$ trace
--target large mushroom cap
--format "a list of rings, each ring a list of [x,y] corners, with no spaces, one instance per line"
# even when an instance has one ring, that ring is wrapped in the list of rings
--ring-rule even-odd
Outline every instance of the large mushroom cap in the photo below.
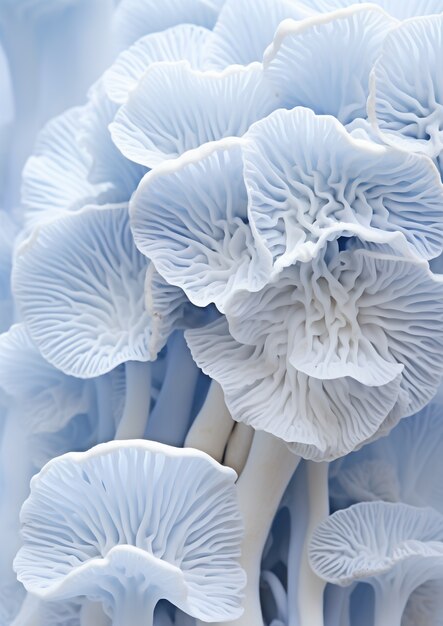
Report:
[[[190,449],[182,450],[147,441],[104,443],[86,453],[71,453],[50,461],[32,481],[31,494],[21,510],[24,545],[16,557],[15,566],[19,579],[29,591],[45,599],[65,599],[83,595],[102,600],[106,611],[118,621],[129,602],[143,611],[151,609],[160,598],[165,598],[186,612],[205,621],[222,621],[239,617],[244,575],[238,563],[242,530],[234,486],[235,472],[218,464],[204,453]]]

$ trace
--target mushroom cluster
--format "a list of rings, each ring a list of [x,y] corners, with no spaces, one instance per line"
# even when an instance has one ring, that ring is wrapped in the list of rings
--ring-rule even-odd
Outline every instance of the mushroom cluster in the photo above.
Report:
[[[0,0],[0,415],[0,626],[201,626],[439,626],[443,609],[443,492],[440,481],[443,453],[443,86],[439,62],[443,48],[443,3],[439,0],[111,0]]]

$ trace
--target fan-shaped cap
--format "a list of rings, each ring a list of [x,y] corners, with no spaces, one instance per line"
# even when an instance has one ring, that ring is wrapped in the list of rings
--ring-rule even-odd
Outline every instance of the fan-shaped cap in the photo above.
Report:
[[[414,415],[402,420],[389,435],[340,460],[331,470],[330,493],[333,500],[339,508],[364,500],[381,500],[404,503],[416,506],[431,506],[443,514],[443,487],[440,478],[440,468],[443,449],[443,407],[439,402],[431,401],[427,406]]]
[[[243,135],[252,123],[270,113],[276,106],[276,100],[268,84],[264,81],[260,64],[252,64],[246,67],[232,66],[221,72],[202,72],[192,69],[187,61],[177,63],[154,64],[144,75],[126,103],[120,108],[110,128],[113,141],[127,158],[148,167],[154,167],[164,160],[175,158],[187,150],[197,147],[204,143],[226,137]]]
[[[139,39],[128,49],[122,52],[114,63],[105,73],[103,77],[104,86],[108,97],[116,103],[121,104],[125,102],[130,92],[134,89],[145,72],[152,63],[159,62],[187,60],[193,68],[201,69],[206,45],[211,33],[208,29],[192,24],[181,24],[163,31],[147,35]]]
[[[441,0],[373,0],[372,4],[378,5],[395,18],[402,20],[423,15],[437,14],[443,12]],[[303,3],[319,11],[330,11],[349,6],[353,4],[365,4],[367,0],[303,0]]]
[[[443,368],[442,344],[443,283],[435,279],[423,263],[386,254],[384,248],[374,251],[358,248],[339,251],[337,242],[330,242],[324,256],[309,263],[300,263],[281,272],[278,279],[257,293],[238,292],[226,306],[227,320],[220,320],[203,328],[185,332],[196,363],[223,386],[227,403],[234,418],[276,435],[291,444],[295,451],[308,458],[331,459],[347,453],[376,433],[386,419],[391,419],[390,428],[399,418],[420,409],[435,393]]]
[[[368,101],[368,115],[386,143],[399,146],[407,150],[426,153],[431,158],[439,157],[443,149],[443,80],[440,69],[440,63],[443,52],[443,15],[434,15],[405,22],[388,34],[383,43],[382,52],[372,71],[370,97]],[[414,54],[409,54],[412,49]]]
[[[160,3],[156,0],[121,0],[115,10],[113,20],[113,27],[117,41],[122,48],[126,48],[144,35],[165,30],[182,23],[200,25],[211,29],[214,24],[220,7],[215,2],[203,0],[164,0]]]
[[[396,22],[383,11],[374,5],[355,6],[300,21],[286,20],[278,27],[273,44],[267,49],[264,58],[264,72],[278,93],[280,106],[291,109],[297,106],[308,107],[317,113],[334,115],[344,125],[359,117],[366,117],[366,104],[369,74],[375,60],[380,52],[382,42],[388,31]]]
[[[65,373],[81,377],[95,377],[110,370],[126,360],[149,361],[149,317],[144,307],[144,283],[147,264],[145,257],[137,251],[132,239],[126,205],[117,205],[104,208],[90,207],[42,226],[18,254],[14,270],[14,286],[17,299],[31,336],[46,359]]]
[[[29,591],[44,599],[71,598],[81,595],[101,600],[116,624],[124,624],[122,613],[132,601],[134,623],[138,623],[137,610],[152,610],[159,598],[165,598],[189,614],[205,621],[225,621],[240,617],[241,590],[244,584],[244,575],[238,563],[242,530],[234,483],[236,476],[234,471],[220,465],[207,455],[197,450],[175,448],[148,441],[105,443],[83,454],[73,453],[51,460],[31,482],[31,494],[21,511],[24,544],[16,557],[15,566],[19,579]],[[149,612],[144,619],[149,623]]]
[[[389,581],[395,581],[397,589],[400,585],[408,594],[419,585],[430,579],[441,578],[443,574],[443,516],[430,508],[417,508],[401,503],[371,502],[356,504],[347,509],[338,511],[331,515],[314,530],[309,547],[309,559],[314,572],[323,579],[334,584],[345,586],[359,580],[381,585],[389,585]]]
[[[33,153],[27,161],[23,172],[22,189],[22,199],[25,209],[25,218],[28,225],[32,227],[44,221],[61,215],[67,210],[76,210],[89,201],[96,200],[110,188],[110,184],[94,185],[87,180],[92,161],[87,152],[78,143],[78,130],[85,107],[75,107],[52,119],[39,134]]]
[[[246,65],[255,61],[261,61],[265,49],[272,41],[276,29],[280,22],[287,18],[302,19],[311,13],[301,3],[284,0],[226,0],[221,10],[212,35],[208,42],[205,60],[206,66],[216,69],[223,69],[232,64],[239,64]]]
[[[105,89],[104,81],[101,79],[89,89],[88,101],[83,110],[80,129],[78,129],[79,143],[89,153],[91,160],[91,167],[89,173],[89,180],[96,184],[103,183],[112,183],[113,193],[112,202],[119,202],[128,201],[143,175],[146,173],[146,168],[134,163],[123,156],[112,141],[109,126],[118,111],[119,106],[108,98]]]
[[[43,358],[31,339],[24,324],[15,324],[8,331],[0,335],[0,388],[7,394],[22,404],[27,420],[32,419],[32,432],[35,436],[40,432],[51,432],[59,430],[65,426],[71,418],[78,414],[86,412],[90,405],[90,390],[84,381],[64,374],[59,370],[55,368]]]
[[[195,150],[187,152],[179,158],[162,164],[146,175],[133,197],[130,205],[131,227],[137,247],[154,262],[159,273],[170,283],[183,289],[191,301],[198,306],[205,306],[213,302],[222,311],[226,300],[236,291],[243,289],[257,291],[268,281],[271,271],[270,253],[260,243],[255,241],[248,223],[248,202],[243,176],[243,167],[241,151],[241,140],[234,137],[206,144]]]
[[[291,111],[279,110],[254,125],[244,137],[245,182],[248,190],[251,223],[271,254],[278,270],[298,260],[306,261],[317,255],[320,248],[338,233],[354,233],[365,240],[383,242],[393,238],[396,233],[402,233],[413,250],[426,259],[438,255],[443,245],[443,188],[438,171],[429,159],[350,136],[337,120],[329,116],[318,116],[308,109],[297,108]]]

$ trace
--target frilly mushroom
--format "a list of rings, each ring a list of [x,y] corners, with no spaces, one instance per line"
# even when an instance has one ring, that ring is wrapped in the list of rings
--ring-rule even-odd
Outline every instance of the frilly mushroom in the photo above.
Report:
[[[244,584],[244,575],[238,563],[242,530],[234,486],[235,472],[221,466],[205,454],[195,450],[182,450],[147,441],[105,443],[83,454],[72,453],[50,461],[32,481],[30,496],[22,508],[23,546],[16,557],[15,566],[19,579],[29,591],[43,599],[67,599],[85,595],[90,599],[102,601],[106,612],[112,617],[114,626],[143,625],[152,624],[153,610],[159,599],[165,598],[186,612],[203,621],[236,619],[241,613],[241,590]]]
[[[181,24],[160,32],[146,35],[138,40],[129,48],[121,53],[113,64],[103,75],[103,81],[107,95],[115,103],[122,104],[126,101],[130,93],[137,85],[144,73],[152,63],[159,62],[187,60],[191,66],[197,69],[202,69],[205,50],[211,31],[203,27],[192,24]]]
[[[443,81],[440,71],[440,59],[443,52],[443,15],[434,15],[406,21],[387,35],[383,43],[381,53],[371,73],[371,87],[368,102],[368,116],[383,141],[391,145],[396,145],[408,151],[421,152],[436,160],[442,172],[440,156],[443,151]],[[410,55],[409,50],[414,50],[414,54]],[[411,75],[415,78],[411,83]]]
[[[346,232],[360,236],[365,240],[382,242],[399,232],[403,233],[412,251],[427,259],[439,255],[443,244],[442,209],[443,190],[438,171],[429,159],[351,136],[337,120],[330,116],[318,116],[308,109],[298,107],[289,111],[279,110],[253,125],[245,136],[243,149],[245,185],[248,191],[250,223],[258,238],[271,252],[275,267],[279,270],[297,261],[307,261],[315,257],[328,240]]]
[[[247,65],[253,62],[262,60],[264,50],[272,40],[276,29],[280,22],[286,18],[301,19],[313,13],[300,2],[292,2],[290,0],[231,0],[225,0],[212,34],[208,40],[205,58],[205,68],[224,69],[229,65],[238,64]]]
[[[374,587],[376,603],[375,610],[375,626],[385,625],[400,626],[403,612],[411,592],[427,581],[443,578],[443,516],[432,509],[422,509],[403,504],[380,502],[356,504],[347,509],[338,511],[320,524],[314,531],[309,550],[310,563],[315,572],[325,580],[334,584],[345,586],[355,581],[366,581]]]
[[[100,376],[126,361],[127,384],[125,409],[117,433],[118,438],[143,436],[150,403],[150,357],[149,342],[150,330],[149,317],[144,307],[144,282],[147,265],[146,260],[136,249],[130,231],[126,205],[99,207],[89,207],[46,224],[40,228],[18,253],[14,270],[14,286],[17,299],[30,334],[43,355],[48,361],[68,374],[86,378]]]
[[[332,114],[345,125],[360,117],[366,118],[366,104],[369,74],[374,62],[379,54],[384,36],[397,22],[381,9],[373,5],[367,4],[360,6],[356,5],[329,13],[312,17],[301,21],[284,20],[278,28],[273,42],[265,52],[263,63],[265,76],[273,85],[278,95],[279,105],[289,109],[298,106],[308,107],[318,114]]]
[[[424,405],[436,391],[443,367],[441,355],[443,302],[443,284],[430,273],[426,263],[394,255],[387,247],[369,249],[360,243],[329,243],[323,255],[308,263],[299,263],[281,272],[276,280],[257,293],[238,292],[226,306],[226,316],[200,329],[186,331],[186,337],[197,364],[222,386],[226,403],[234,419],[253,426],[257,431],[244,469],[238,483],[240,501],[247,531],[243,548],[242,562],[248,574],[245,613],[237,626],[260,623],[261,617],[257,596],[258,582],[256,575],[260,558],[256,546],[263,547],[270,525],[269,512],[275,510],[300,456],[318,461],[334,459],[349,452]],[[271,479],[273,501],[267,501],[265,509],[250,495]],[[327,504],[324,498],[312,496],[310,528],[321,518]],[[322,494],[327,475],[321,473],[313,481],[313,493]],[[282,440],[286,441],[295,455],[289,452]]]
[[[220,5],[219,0],[163,0],[160,5],[156,0],[121,0],[116,8],[113,18],[113,28],[118,45],[122,48],[126,48],[144,35],[165,30],[182,23],[191,24],[212,28],[216,20]]]
[[[251,123],[267,115],[277,106],[273,91],[264,80],[260,63],[255,63],[248,66],[231,66],[222,72],[203,72],[192,69],[187,61],[177,63],[167,63],[155,64],[148,69],[125,103],[118,111],[109,127],[114,142],[124,156],[136,163],[152,168],[167,159],[172,159],[204,143],[232,136],[241,136],[246,132]],[[150,97],[154,91],[157,97]]]
[[[337,461],[331,466],[330,494],[334,508],[342,508],[361,501],[383,500],[393,502],[402,502],[416,506],[431,506],[443,514],[443,491],[439,473],[443,448],[443,407],[438,400],[431,402],[416,414],[400,421],[390,434]]]
[[[22,200],[25,210],[25,218],[28,226],[32,227],[46,220],[59,216],[65,211],[75,211],[91,201],[98,202],[100,197],[110,189],[110,183],[96,185],[89,182],[88,177],[92,164],[92,158],[78,142],[78,131],[84,111],[84,107],[75,107],[52,119],[39,134],[32,154],[28,159],[24,167],[22,183]]]
[[[135,242],[140,251],[153,261],[159,273],[170,283],[183,289],[190,300],[199,307],[215,303],[219,310],[223,311],[227,299],[236,291],[243,289],[254,291],[261,289],[269,280],[271,272],[270,254],[265,247],[255,240],[248,222],[248,202],[246,189],[243,178],[241,139],[229,138],[207,144],[184,154],[177,159],[160,164],[143,179],[132,199],[130,206],[131,226]]]
[[[436,14],[443,12],[440,0],[403,0],[400,2],[397,0],[373,0],[372,4],[378,5],[395,18],[402,20],[418,16]],[[304,4],[319,11],[332,11],[341,8],[347,7],[353,4],[365,4],[366,0],[303,0]]]

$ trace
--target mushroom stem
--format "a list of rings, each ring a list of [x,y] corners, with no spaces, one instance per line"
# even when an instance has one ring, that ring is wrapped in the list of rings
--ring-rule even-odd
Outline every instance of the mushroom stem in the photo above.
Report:
[[[113,613],[112,626],[153,626],[154,620],[154,610],[159,598],[137,588],[137,584],[126,590],[125,596],[114,609]]]
[[[226,405],[222,388],[214,379],[211,383],[207,396],[203,405],[187,435],[185,442],[185,447],[190,447],[204,451],[218,461],[221,462],[227,442],[234,426],[234,422]]]
[[[384,626],[388,624],[391,626],[401,626],[402,617],[409,594],[404,595],[398,593],[398,591],[388,586],[384,589],[379,585],[375,585],[375,603],[374,626]]]
[[[135,439],[142,438],[144,434],[148,417],[151,397],[151,362],[144,362],[128,361],[126,364],[126,388],[125,403],[122,418],[116,432],[115,439]]]
[[[247,575],[247,584],[245,589],[244,612],[239,619],[225,624],[225,626],[263,626],[263,620],[259,592],[261,558],[271,525],[284,492],[300,460],[298,456],[292,453],[284,441],[266,432],[256,431],[253,438],[251,449],[242,473],[237,483],[240,508],[243,518],[245,532],[242,547],[241,564]]]
[[[80,622],[80,626],[110,626],[111,622],[110,618],[105,614],[101,602],[93,602],[86,599],[81,609]]]
[[[323,596],[326,583],[313,572],[308,559],[308,547],[313,532],[317,525],[329,515],[329,504],[328,477],[329,463],[318,463],[310,461],[307,464],[307,486],[309,505],[308,519],[300,567],[298,590],[299,626],[323,626],[324,620]]]
[[[96,378],[94,382],[96,390],[98,423],[97,439],[99,443],[111,440],[113,437],[115,426],[114,420],[111,418],[112,412],[112,389],[111,380],[108,374],[106,374]]]
[[[189,427],[193,402],[200,371],[193,360],[182,332],[178,331],[173,335],[168,343],[167,368],[159,395],[149,419],[146,435],[149,439],[170,445],[182,447]]]
[[[347,587],[341,587],[331,584],[326,587],[325,594],[325,615],[327,615],[328,626],[350,626],[350,597],[356,585],[350,585]]]
[[[240,475],[245,466],[252,442],[254,431],[251,426],[239,422],[235,425],[231,435],[228,441],[223,461],[224,465],[231,467]]]

